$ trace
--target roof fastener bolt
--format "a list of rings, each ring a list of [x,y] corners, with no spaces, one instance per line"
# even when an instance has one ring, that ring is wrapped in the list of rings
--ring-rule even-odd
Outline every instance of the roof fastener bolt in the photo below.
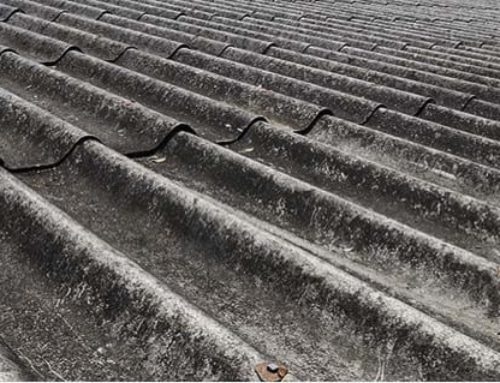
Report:
[[[261,381],[266,382],[280,382],[287,376],[288,370],[285,366],[280,364],[274,363],[263,362],[256,365],[255,371]]]
[[[272,373],[277,373],[279,369],[279,366],[277,364],[273,363],[269,363],[267,366],[267,370]]]

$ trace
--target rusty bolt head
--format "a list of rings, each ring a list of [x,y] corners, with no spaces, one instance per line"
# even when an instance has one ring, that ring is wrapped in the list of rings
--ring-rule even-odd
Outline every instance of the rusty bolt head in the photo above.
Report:
[[[264,362],[257,365],[255,370],[261,381],[266,382],[281,382],[288,373],[288,369],[283,365],[271,362],[271,363]]]

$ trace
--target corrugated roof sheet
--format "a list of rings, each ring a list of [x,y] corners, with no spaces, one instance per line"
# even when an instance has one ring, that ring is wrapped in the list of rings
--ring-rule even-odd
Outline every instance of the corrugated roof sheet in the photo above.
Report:
[[[141,380],[256,380],[263,377],[259,363],[277,363],[289,369],[284,380],[500,380],[500,6],[493,0],[346,0],[290,1],[236,0],[0,0],[0,287],[0,379]]]

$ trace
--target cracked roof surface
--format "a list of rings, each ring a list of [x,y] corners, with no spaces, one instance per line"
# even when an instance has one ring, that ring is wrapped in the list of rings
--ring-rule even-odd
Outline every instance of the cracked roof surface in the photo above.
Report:
[[[258,380],[257,365],[274,362],[289,369],[285,380],[500,380],[500,5],[494,0],[294,0],[0,0],[0,287],[0,380]]]

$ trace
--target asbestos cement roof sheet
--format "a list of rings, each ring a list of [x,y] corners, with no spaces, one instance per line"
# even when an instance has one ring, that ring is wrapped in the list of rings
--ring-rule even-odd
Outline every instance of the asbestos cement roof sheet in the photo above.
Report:
[[[496,1],[430,0],[274,0],[0,0],[0,287],[0,380],[461,380],[488,381],[500,379],[500,6]]]

